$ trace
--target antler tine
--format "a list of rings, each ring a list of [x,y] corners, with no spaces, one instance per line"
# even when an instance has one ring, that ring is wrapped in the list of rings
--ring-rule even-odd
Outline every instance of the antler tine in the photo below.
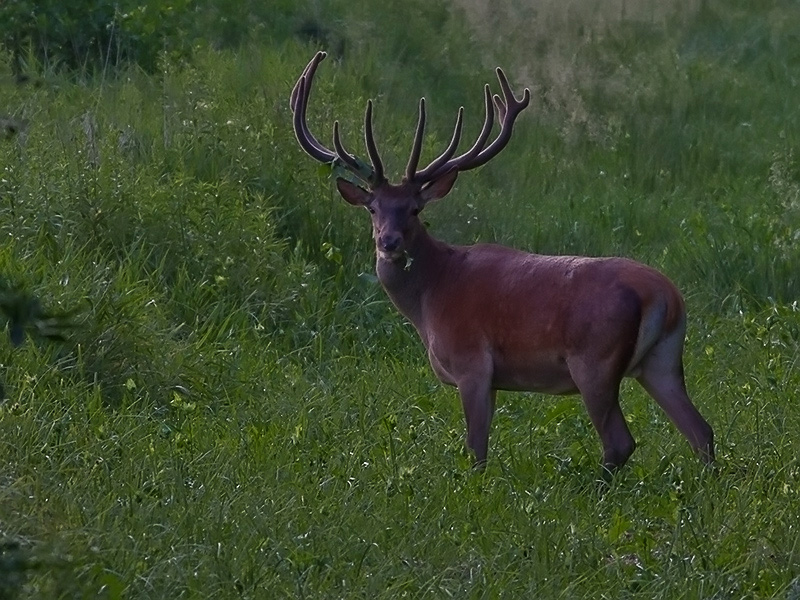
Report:
[[[290,98],[290,107],[293,113],[295,112],[300,91],[304,81],[308,81],[312,79],[318,65],[328,55],[323,51],[319,51],[305,67],[300,77],[293,88]]]
[[[408,181],[412,181],[416,179],[417,175],[416,171],[421,153],[422,142],[423,138],[426,118],[425,101],[424,97],[419,100],[419,109],[418,120],[413,141],[411,154],[407,163],[405,179]]]
[[[290,107],[293,112],[293,123],[295,135],[300,146],[311,156],[320,162],[329,163],[336,158],[335,153],[321,144],[309,130],[306,121],[306,112],[315,71],[320,62],[326,57],[326,53],[319,51],[307,65],[293,88],[290,98]]]
[[[435,159],[424,169],[416,173],[414,178],[424,182],[431,179],[431,174],[436,173],[452,157],[456,150],[461,138],[463,127],[463,118],[464,108],[460,107],[457,114],[456,122],[451,140],[449,144],[442,154]]]
[[[350,170],[355,172],[360,177],[368,179],[371,173],[365,172],[361,165],[355,156],[350,154],[344,147],[341,140],[338,120],[335,120],[333,126],[333,141],[336,152],[336,159],[342,162]]]
[[[329,163],[336,158],[335,154],[320,143],[313,135],[308,128],[306,121],[306,112],[308,97],[308,93],[311,87],[305,77],[301,77],[296,102],[293,121],[295,135],[298,142],[303,149],[311,156],[320,162]]]
[[[498,114],[498,119],[502,122],[505,118],[506,110],[506,106],[503,102],[501,98],[496,93],[492,98],[493,102]]]
[[[365,142],[370,160],[372,164],[372,172],[371,183],[375,186],[385,182],[383,164],[378,151],[374,138],[372,112],[372,101],[368,99],[365,117]]]
[[[489,85],[485,83],[484,90],[484,124],[476,141],[470,149],[465,153],[453,159],[451,162],[455,164],[462,162],[471,160],[483,150],[494,125],[494,110],[492,104],[492,97]]]

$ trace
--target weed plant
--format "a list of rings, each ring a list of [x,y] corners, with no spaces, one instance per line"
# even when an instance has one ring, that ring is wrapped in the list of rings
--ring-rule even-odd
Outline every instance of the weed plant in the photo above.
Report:
[[[609,482],[599,481],[599,445],[578,398],[501,393],[486,472],[474,473],[463,447],[463,417],[454,391],[436,382],[414,331],[393,309],[375,281],[368,218],[336,197],[328,175],[298,149],[289,124],[288,91],[317,46],[304,34],[257,38],[237,44],[195,43],[187,55],[160,53],[155,70],[126,64],[78,77],[29,56],[30,84],[15,85],[11,58],[0,68],[0,109],[25,128],[0,140],[0,275],[55,313],[72,315],[65,342],[44,339],[29,327],[20,347],[0,341],[0,598],[777,598],[800,599],[800,412],[797,402],[800,331],[800,173],[796,99],[800,74],[800,11],[794,2],[675,3],[676,12],[643,10],[612,19],[599,9],[528,11],[513,4],[477,29],[470,2],[403,4],[331,3],[337,9],[279,4],[280,23],[332,23],[339,50],[320,69],[309,116],[311,128],[326,141],[334,118],[342,121],[346,144],[356,147],[366,98],[376,98],[376,131],[391,174],[399,173],[409,150],[418,95],[428,96],[431,127],[423,160],[445,145],[459,104],[467,106],[466,138],[478,133],[482,84],[501,63],[515,86],[533,85],[534,103],[519,120],[510,147],[489,166],[461,177],[452,196],[425,211],[433,233],[451,242],[494,241],[544,253],[626,255],[664,270],[685,293],[690,314],[685,367],[690,394],[716,430],[720,461],[715,471],[705,470],[658,408],[634,385],[623,385],[623,406],[639,447],[628,466]]]

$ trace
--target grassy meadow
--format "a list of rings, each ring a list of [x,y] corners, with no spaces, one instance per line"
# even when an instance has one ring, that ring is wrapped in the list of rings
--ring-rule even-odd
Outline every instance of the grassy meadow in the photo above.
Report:
[[[51,598],[375,598],[800,599],[800,109],[800,4],[787,0],[758,0],[612,3],[499,2],[490,14],[473,1],[295,3],[276,0],[263,16],[244,0],[232,3],[222,44],[210,15],[192,22],[209,30],[175,52],[167,39],[151,65],[108,61],[76,68],[31,53],[0,58],[0,118],[16,126],[0,134],[0,301],[8,334],[0,342],[0,600]],[[327,143],[334,118],[341,120],[346,145],[358,147],[366,99],[375,98],[376,131],[388,171],[396,180],[408,156],[419,95],[427,97],[429,126],[423,160],[446,145],[458,106],[466,107],[465,139],[477,134],[482,113],[481,87],[501,64],[516,90],[528,85],[534,94],[508,148],[489,165],[460,177],[453,194],[424,212],[433,233],[453,243],[493,241],[542,253],[628,256],[661,269],[683,289],[690,316],[685,362],[690,395],[716,431],[718,469],[705,470],[667,418],[634,382],[623,385],[623,408],[639,447],[629,463],[609,483],[600,480],[600,446],[579,398],[500,393],[486,472],[474,473],[464,447],[463,417],[456,392],[435,380],[414,329],[395,311],[376,282],[368,217],[339,199],[327,172],[300,150],[292,133],[288,97],[297,75],[320,47],[332,53],[319,69],[308,124]],[[48,339],[46,314],[57,314],[63,341]],[[250,35],[233,35],[258,20]]]

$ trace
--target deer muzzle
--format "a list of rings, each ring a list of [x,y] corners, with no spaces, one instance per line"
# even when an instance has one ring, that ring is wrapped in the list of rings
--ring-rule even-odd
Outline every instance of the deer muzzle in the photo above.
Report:
[[[404,246],[402,236],[396,233],[384,233],[379,235],[377,241],[377,249],[382,258],[390,260],[395,260],[404,254]]]

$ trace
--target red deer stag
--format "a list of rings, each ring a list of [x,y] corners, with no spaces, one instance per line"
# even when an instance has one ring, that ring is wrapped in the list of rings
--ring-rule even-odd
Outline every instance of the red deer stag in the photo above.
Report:
[[[418,123],[404,178],[397,186],[387,181],[374,138],[371,100],[367,104],[364,128],[369,164],[344,150],[337,121],[333,125],[333,150],[323,146],[307,128],[306,114],[314,73],[326,54],[319,51],[306,67],[291,93],[294,130],[299,144],[311,157],[349,173],[335,181],[339,192],[349,204],[366,208],[371,215],[379,281],[394,304],[415,326],[427,350],[430,363],[439,380],[458,388],[466,419],[466,442],[480,467],[485,464],[497,390],[530,391],[554,394],[580,393],[603,447],[603,464],[609,471],[624,465],[636,447],[618,402],[622,377],[634,377],[657,402],[704,461],[714,461],[713,431],[686,394],[682,362],[686,317],[683,298],[671,281],[654,269],[627,259],[535,255],[495,244],[453,246],[430,236],[418,215],[427,204],[448,195],[459,173],[484,165],[508,144],[517,115],[530,103],[529,89],[517,100],[502,69],[496,69],[503,98],[485,89],[485,120],[475,144],[463,154],[454,156],[461,137],[463,109],[459,110],[452,139],[443,153],[422,169],[418,169],[426,114],[424,99],[420,99]],[[496,112],[501,126],[497,138],[488,143]]]

